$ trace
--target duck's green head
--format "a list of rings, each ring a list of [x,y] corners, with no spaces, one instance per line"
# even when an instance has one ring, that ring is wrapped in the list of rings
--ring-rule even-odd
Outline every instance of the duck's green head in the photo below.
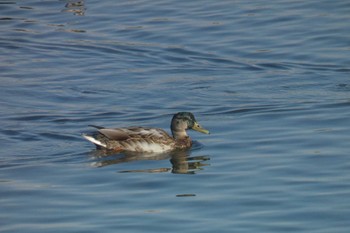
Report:
[[[174,135],[174,132],[179,132],[184,131],[188,129],[192,129],[199,132],[207,134],[209,134],[209,131],[201,127],[197,122],[193,114],[189,112],[180,112],[176,114],[173,117],[171,124],[171,129]]]

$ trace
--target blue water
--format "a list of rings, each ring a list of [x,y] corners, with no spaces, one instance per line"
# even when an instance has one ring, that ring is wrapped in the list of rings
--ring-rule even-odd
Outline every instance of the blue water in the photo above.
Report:
[[[262,232],[350,232],[350,199],[350,4],[346,1],[178,1],[37,1],[0,1],[0,232]],[[168,130],[172,114],[180,111],[192,111],[201,125],[211,131],[210,135],[189,132],[195,143],[194,149],[178,154],[128,156],[121,154],[104,155],[80,136],[82,132],[90,132],[89,124],[113,127],[137,125],[159,127]]]

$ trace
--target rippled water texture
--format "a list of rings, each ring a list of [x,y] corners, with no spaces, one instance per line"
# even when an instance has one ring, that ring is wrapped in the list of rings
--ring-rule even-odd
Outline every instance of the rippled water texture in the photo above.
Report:
[[[350,232],[350,227],[350,119],[350,3],[346,1],[181,1],[63,1],[10,1],[0,1],[0,121],[0,232],[250,232]],[[80,133],[92,131],[90,124],[114,127],[135,125],[160,127],[168,130],[172,114],[179,111],[192,111],[200,123],[212,133],[208,135],[189,132],[196,145],[189,151],[155,155],[104,154],[82,138]]]

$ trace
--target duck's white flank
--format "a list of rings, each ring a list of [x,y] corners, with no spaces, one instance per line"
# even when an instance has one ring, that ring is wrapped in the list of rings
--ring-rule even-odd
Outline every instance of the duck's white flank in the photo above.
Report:
[[[145,141],[133,141],[135,142],[130,142],[129,147],[128,145],[130,151],[141,151],[151,153],[163,153],[172,150],[172,148],[170,145],[154,143],[148,143]]]

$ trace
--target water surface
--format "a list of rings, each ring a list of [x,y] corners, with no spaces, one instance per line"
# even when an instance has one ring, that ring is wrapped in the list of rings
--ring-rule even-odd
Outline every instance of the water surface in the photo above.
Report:
[[[0,212],[1,232],[267,232],[349,232],[350,196],[349,128],[350,110],[350,45],[350,4],[345,1],[208,1],[139,1],[2,1],[0,5],[0,76],[1,80],[0,117],[1,122],[0,137]],[[196,142],[194,148],[185,152],[148,156],[104,155],[80,136],[82,132],[90,132],[89,124],[114,127],[135,125],[160,127],[168,130],[172,114],[180,111],[192,111],[200,123],[211,131],[210,136],[189,132]]]

